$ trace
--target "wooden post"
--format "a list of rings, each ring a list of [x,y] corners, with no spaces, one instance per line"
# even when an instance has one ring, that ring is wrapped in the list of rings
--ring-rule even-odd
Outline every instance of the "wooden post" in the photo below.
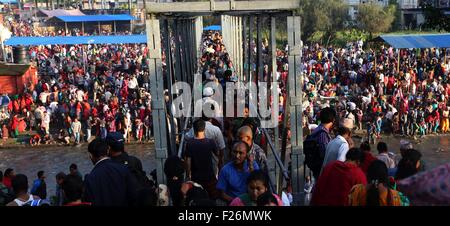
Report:
[[[83,35],[85,35],[84,26],[84,22],[82,22],[82,31]]]
[[[99,20],[98,23],[99,35],[101,35],[101,24]]]
[[[116,21],[113,21],[114,30],[114,34],[117,34],[116,25]]]
[[[65,23],[65,27],[66,37],[68,33],[68,26],[66,21]]]

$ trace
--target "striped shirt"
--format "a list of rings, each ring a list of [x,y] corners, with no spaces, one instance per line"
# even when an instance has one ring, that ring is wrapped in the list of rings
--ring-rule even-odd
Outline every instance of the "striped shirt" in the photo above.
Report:
[[[322,132],[317,135],[316,140],[319,146],[319,148],[321,155],[322,156],[324,157],[326,152],[326,148],[328,144],[331,140],[331,138],[329,130],[322,125],[324,124],[320,124],[313,132],[312,134],[316,134],[321,130],[325,131],[325,133]]]

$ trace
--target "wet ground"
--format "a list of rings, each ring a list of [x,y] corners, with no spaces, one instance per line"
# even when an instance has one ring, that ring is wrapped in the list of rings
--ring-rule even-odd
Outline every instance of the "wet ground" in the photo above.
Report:
[[[422,154],[422,159],[425,161],[427,169],[430,169],[450,161],[450,135],[429,135],[429,136],[422,138],[413,139],[396,136],[390,136],[384,137],[376,142],[381,141],[388,143],[389,152],[392,152],[400,156],[400,140],[403,139],[413,142],[413,148],[419,150]],[[371,145],[372,147],[372,154],[377,154],[376,143]],[[359,145],[360,141],[356,138],[354,138],[355,143]]]
[[[0,149],[0,170],[4,171],[7,168],[14,168],[16,173],[25,173],[29,178],[30,185],[35,178],[36,180],[36,173],[40,170],[44,170],[47,176],[47,180],[48,197],[54,195],[55,191],[55,175],[59,172],[63,172],[68,173],[70,164],[75,162],[78,166],[80,171],[83,175],[90,172],[93,167],[87,153],[87,144],[80,147],[69,147],[65,146],[51,147],[34,147],[24,146],[20,148]],[[428,169],[450,161],[450,136],[429,136],[422,139],[414,140],[414,147],[422,152],[426,165]],[[153,144],[134,144],[126,146],[126,150],[131,154],[136,156],[143,162],[143,166],[148,175],[155,167],[154,153]],[[399,146],[400,140],[405,138],[388,136],[381,140],[387,143],[390,151],[399,154]],[[372,145],[372,153],[376,155],[376,145]],[[355,142],[358,146],[360,139],[354,137]]]
[[[35,147],[25,146],[21,148],[0,149],[0,170],[4,171],[7,168],[13,168],[17,174],[20,173],[27,175],[31,187],[32,181],[38,176],[36,175],[39,170],[44,170],[46,177],[48,198],[49,197],[55,194],[56,185],[55,178],[56,174],[60,172],[68,173],[70,164],[74,163],[78,165],[78,168],[82,175],[89,173],[93,167],[93,165],[87,153],[87,145],[83,145],[79,147],[68,146],[48,147]],[[125,146],[128,153],[137,157],[142,161],[144,169],[149,177],[150,177],[149,173],[154,169],[155,163],[154,159],[155,157],[153,144],[134,144]]]

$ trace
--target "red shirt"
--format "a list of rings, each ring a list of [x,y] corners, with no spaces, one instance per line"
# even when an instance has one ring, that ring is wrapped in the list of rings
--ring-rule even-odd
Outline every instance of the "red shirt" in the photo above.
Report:
[[[377,158],[376,158],[369,152],[364,152],[364,158],[363,162],[359,166],[364,173],[367,174],[367,171],[370,164],[375,160],[377,160]]]
[[[8,177],[4,177],[3,180],[3,184],[7,187],[11,189],[12,189],[12,179]]]
[[[366,185],[367,181],[366,177],[364,173],[357,165],[347,162],[335,161],[328,164],[323,170],[318,180],[313,192],[311,203],[311,205],[320,206],[348,206],[348,196],[352,187],[358,184],[362,184]]]

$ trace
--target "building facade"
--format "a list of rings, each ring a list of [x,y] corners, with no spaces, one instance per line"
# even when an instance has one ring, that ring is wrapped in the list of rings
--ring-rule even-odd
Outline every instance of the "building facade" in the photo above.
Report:
[[[358,12],[358,7],[360,4],[371,3],[371,2],[374,3],[378,4],[382,6],[386,6],[389,4],[389,0],[345,0],[345,1],[349,6],[349,15],[352,21],[356,20],[356,19]]]
[[[428,3],[437,8],[443,9],[445,14],[450,16],[450,0],[399,0],[399,5],[401,12],[401,24],[404,29],[415,29],[420,28],[421,24],[425,23],[425,18],[421,7],[423,3]]]

